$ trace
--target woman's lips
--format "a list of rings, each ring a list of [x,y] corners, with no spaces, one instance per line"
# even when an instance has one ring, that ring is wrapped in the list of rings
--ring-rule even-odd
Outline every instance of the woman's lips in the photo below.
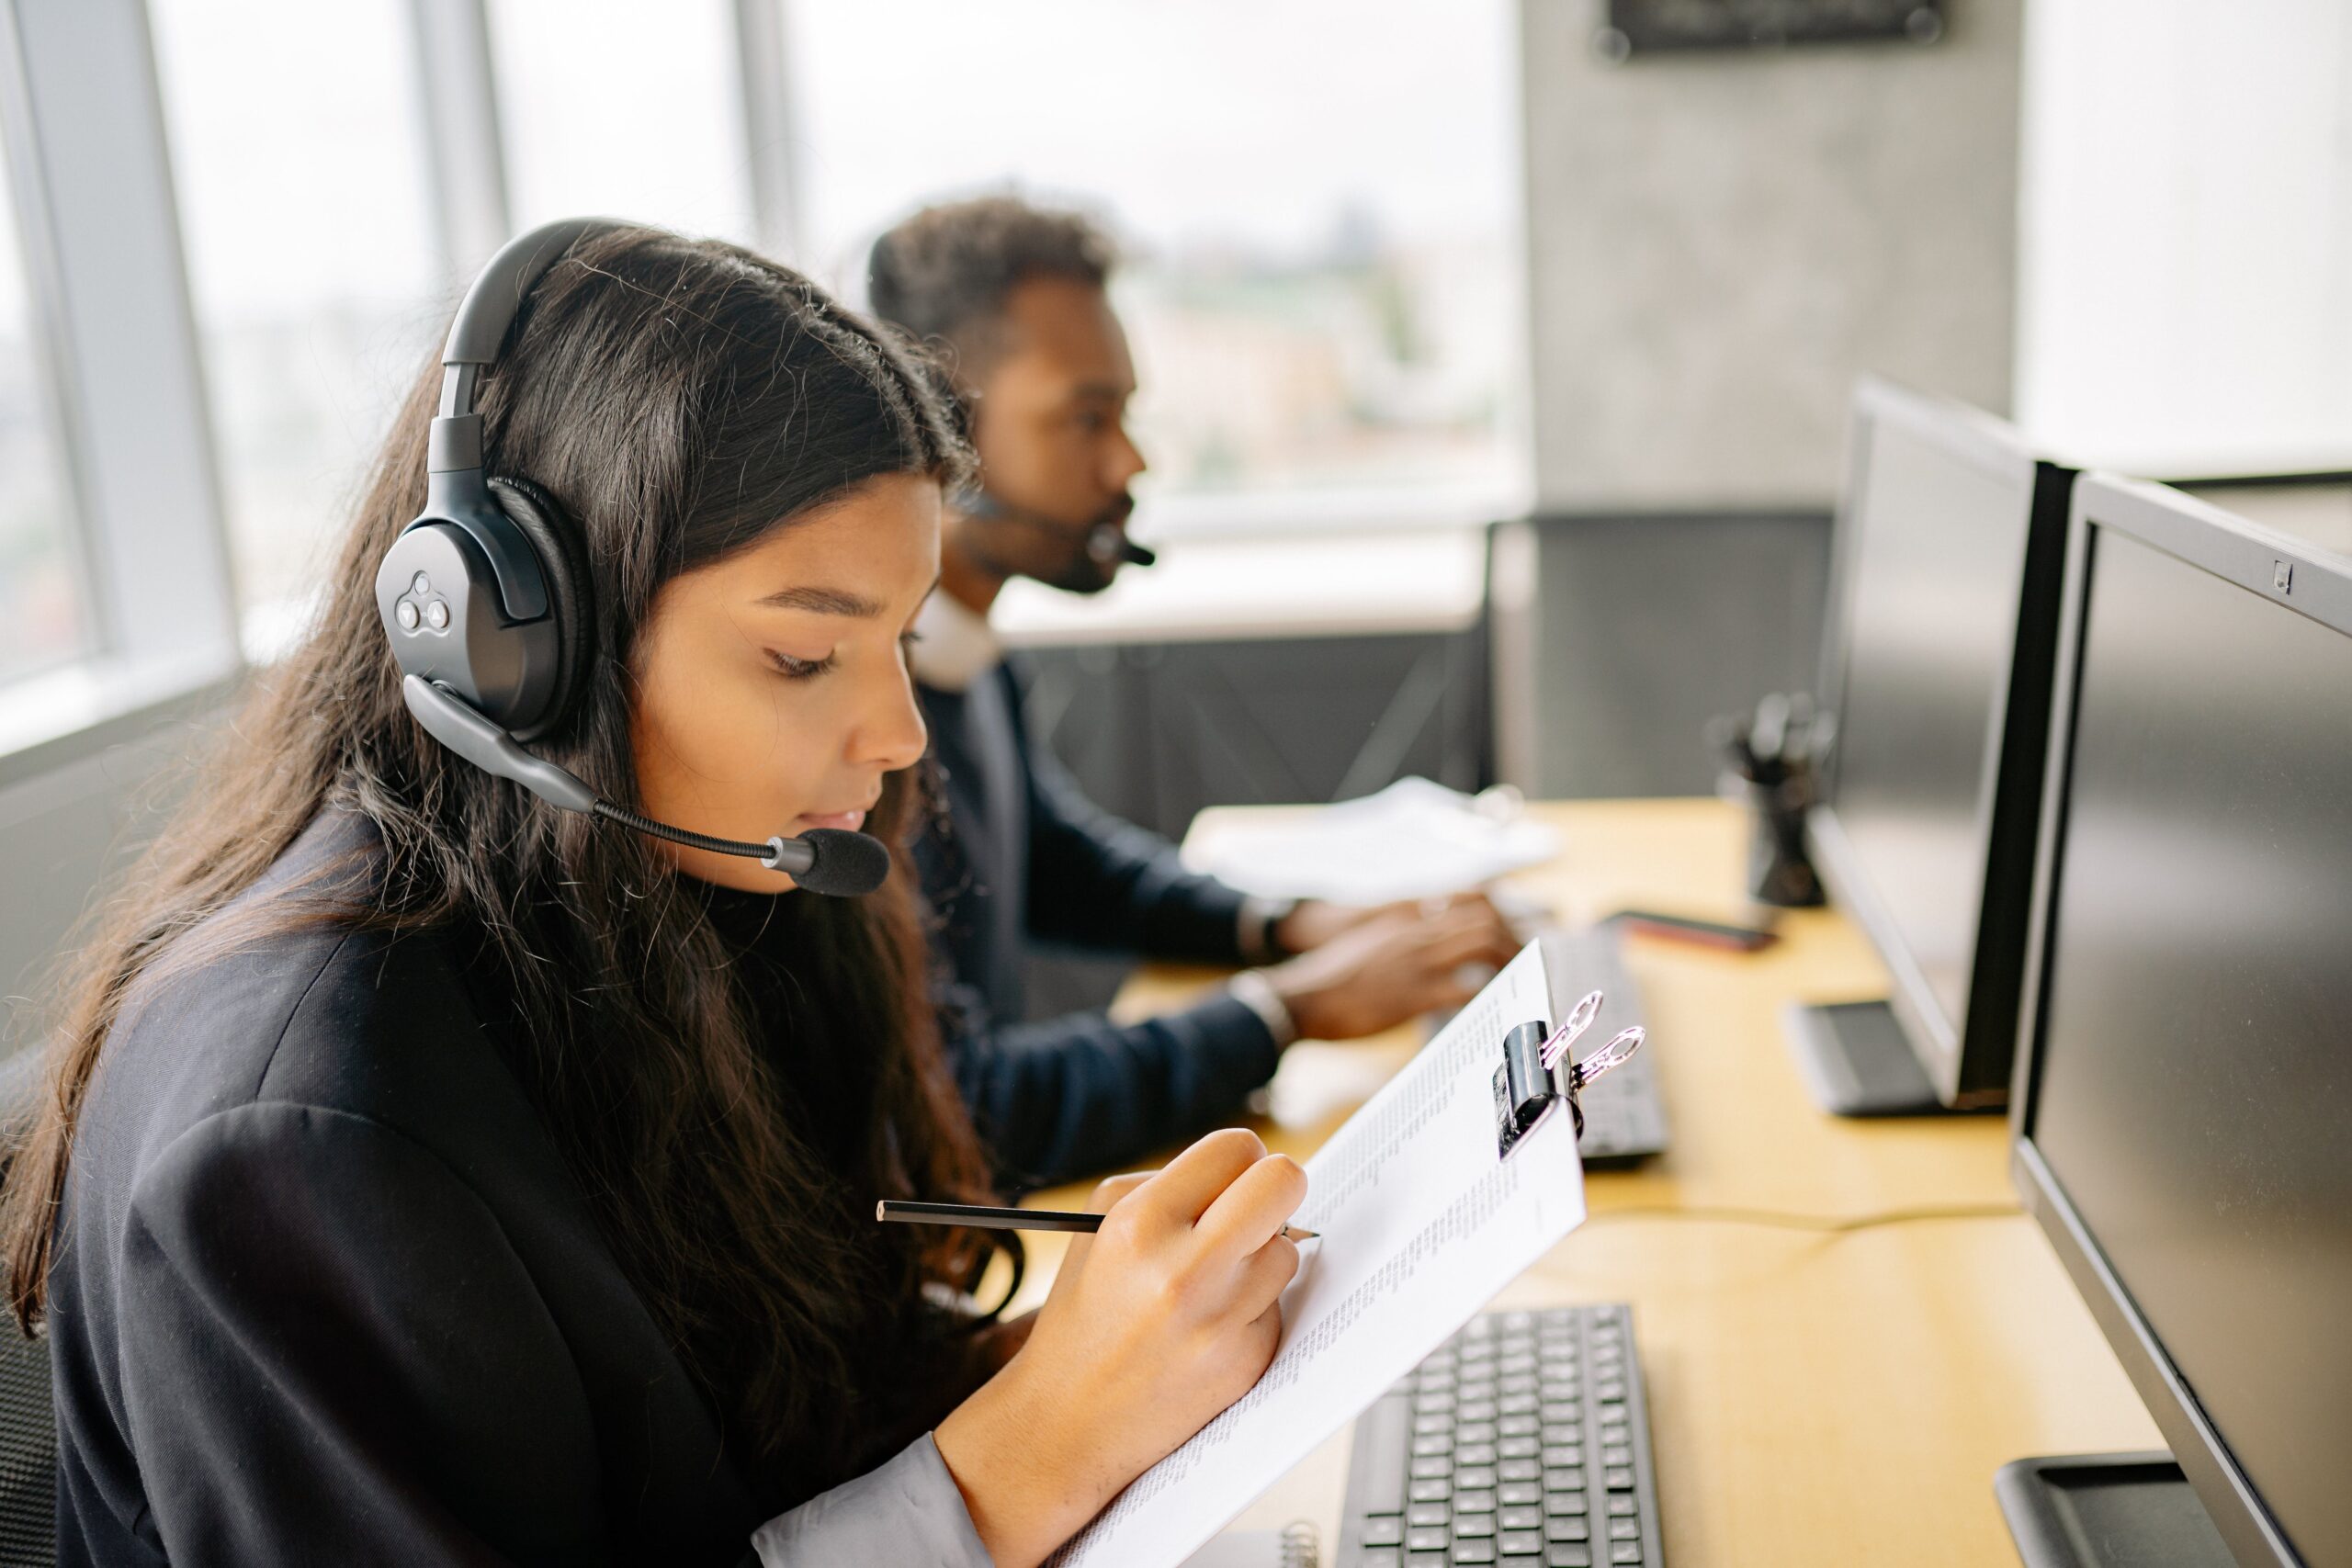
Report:
[[[805,814],[796,819],[797,824],[802,831],[819,829],[854,831],[860,830],[867,814],[863,808],[845,812],[820,814]]]

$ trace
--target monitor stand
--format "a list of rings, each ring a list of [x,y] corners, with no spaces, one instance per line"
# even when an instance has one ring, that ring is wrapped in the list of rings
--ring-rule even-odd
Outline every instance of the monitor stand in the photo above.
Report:
[[[1815,1102],[1835,1114],[1851,1117],[1908,1116],[1951,1114],[1925,1073],[1888,1004],[1881,1000],[1825,1004],[1792,1004],[1783,1011],[1785,1032],[1798,1067]]]
[[[2024,1568],[2233,1568],[2237,1563],[2170,1453],[2158,1451],[2018,1460],[2005,1466],[1996,1475],[1995,1490]]]

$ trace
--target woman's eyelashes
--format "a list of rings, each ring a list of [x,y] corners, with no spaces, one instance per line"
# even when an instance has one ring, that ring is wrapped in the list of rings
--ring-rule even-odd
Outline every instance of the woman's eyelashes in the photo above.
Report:
[[[840,649],[836,649],[816,660],[801,659],[773,649],[767,649],[763,650],[768,660],[786,678],[797,681],[809,680],[825,674],[836,668],[840,660]],[[902,660],[914,644],[922,640],[919,634],[910,629],[899,637]]]
[[[810,680],[825,674],[837,666],[839,659],[838,649],[830,651],[819,660],[799,659],[771,648],[765,650],[769,660],[785,677],[797,681]]]

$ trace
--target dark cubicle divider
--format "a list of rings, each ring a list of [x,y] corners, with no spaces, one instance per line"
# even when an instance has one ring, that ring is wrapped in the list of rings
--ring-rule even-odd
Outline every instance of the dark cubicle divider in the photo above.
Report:
[[[1416,773],[1471,793],[1496,782],[1489,615],[1482,612],[1470,626],[1450,630],[1051,647],[1014,654],[1035,729],[1097,805],[1179,840],[1199,811],[1213,806],[1317,803],[1357,797]],[[1131,966],[1126,961],[1054,952],[1033,958],[1027,977],[1030,1010],[1035,1017],[1105,1005]]]

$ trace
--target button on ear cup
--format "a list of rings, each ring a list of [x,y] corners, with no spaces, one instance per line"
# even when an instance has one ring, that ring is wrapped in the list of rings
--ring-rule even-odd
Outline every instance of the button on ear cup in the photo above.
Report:
[[[566,718],[594,654],[594,595],[582,534],[548,492],[526,479],[493,478],[487,482],[502,509],[530,543],[541,564],[548,588],[558,653],[555,683],[540,715],[510,727],[517,739],[527,742],[553,733]]]

